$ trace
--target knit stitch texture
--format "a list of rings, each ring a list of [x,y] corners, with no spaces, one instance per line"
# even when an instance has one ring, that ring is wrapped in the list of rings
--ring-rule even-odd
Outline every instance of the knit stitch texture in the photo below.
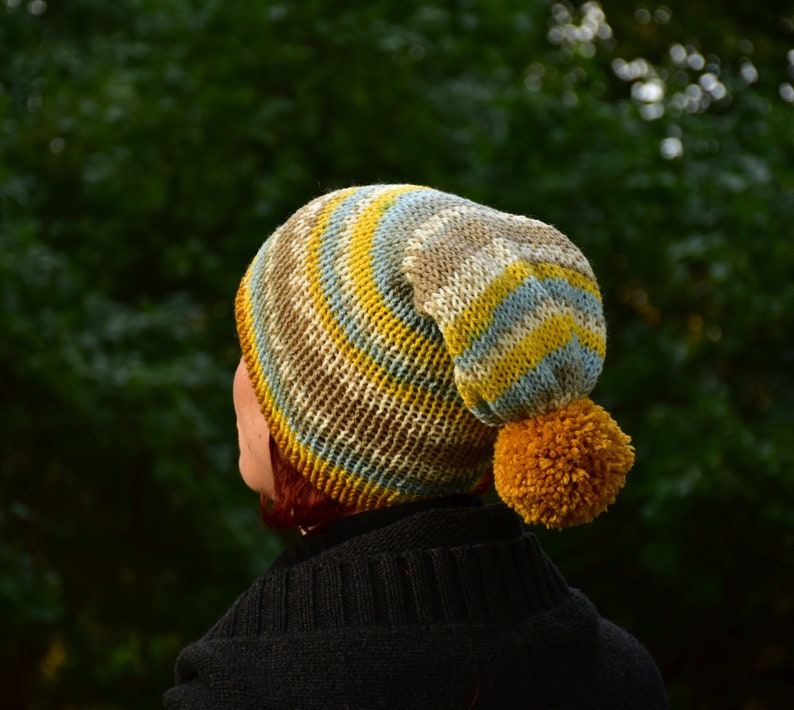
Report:
[[[507,214],[450,194],[411,185],[375,185],[331,192],[302,207],[264,243],[241,283],[236,302],[237,327],[247,367],[275,442],[289,462],[332,498],[361,510],[470,491],[491,463],[498,426],[547,413],[588,396],[601,370],[607,342],[599,289],[588,262],[576,246],[554,228],[531,218]]]
[[[187,648],[177,660],[177,685],[165,694],[166,705],[173,710],[264,710],[409,708],[413,710],[541,708],[545,710],[660,710],[667,707],[666,694],[656,666],[642,645],[627,633],[604,619],[581,593],[570,588],[531,535],[523,534],[517,517],[503,506],[483,507],[476,497],[463,496],[408,504],[343,518],[323,534],[309,534],[279,559],[270,571],[243,594],[204,638]]]

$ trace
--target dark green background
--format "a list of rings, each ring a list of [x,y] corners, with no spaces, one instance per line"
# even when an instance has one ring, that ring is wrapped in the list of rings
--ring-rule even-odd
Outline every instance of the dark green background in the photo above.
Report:
[[[794,104],[786,100],[794,75],[794,15],[788,2],[671,2],[664,6],[604,0],[608,33],[594,3],[582,7],[529,0],[422,2],[151,0],[2,1],[0,7],[0,676],[3,708],[133,708],[157,706],[180,647],[203,632],[278,552],[283,540],[258,528],[256,499],[238,480],[230,381],[239,356],[231,308],[237,282],[262,240],[297,207],[324,191],[353,184],[404,181],[425,184],[555,224],[583,248],[599,276],[610,326],[609,355],[595,396],[633,437],[639,455],[627,487],[609,513],[584,528],[538,535],[568,578],[652,649],[677,708],[783,708],[794,694],[794,473],[792,469],[794,326]],[[656,77],[661,96],[641,86]]]

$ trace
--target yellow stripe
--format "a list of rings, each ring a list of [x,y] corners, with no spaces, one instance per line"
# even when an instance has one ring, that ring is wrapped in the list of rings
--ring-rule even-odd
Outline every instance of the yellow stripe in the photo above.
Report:
[[[288,423],[284,412],[276,406],[274,396],[262,372],[260,355],[253,337],[253,306],[250,288],[251,265],[244,278],[243,296],[246,336],[241,344],[246,355],[250,350],[251,360],[255,366],[254,385],[264,409],[263,413],[279,448],[286,454],[297,450],[299,458],[307,462],[309,471],[314,474],[311,478],[311,482],[328,493],[334,490],[340,491],[335,498],[339,499],[342,491],[347,490],[347,495],[342,497],[341,503],[349,502],[355,504],[374,499],[392,503],[412,501],[416,496],[387,489],[316,456],[308,446],[300,443]],[[351,479],[354,483],[350,490]]]
[[[351,280],[356,301],[365,312],[372,327],[382,334],[388,342],[397,342],[403,347],[410,342],[414,344],[410,349],[410,353],[418,368],[432,367],[436,363],[447,358],[447,353],[442,345],[405,325],[399,318],[393,315],[391,310],[376,286],[373,242],[376,230],[384,211],[398,195],[413,191],[429,189],[408,185],[388,190],[379,195],[362,213],[358,218],[353,232],[350,254]],[[384,312],[389,315],[387,319],[377,317]]]
[[[321,288],[319,265],[319,253],[323,234],[330,216],[342,199],[351,194],[352,188],[328,203],[318,218],[312,231],[307,247],[307,272],[309,293],[325,330],[336,348],[345,354],[346,359],[364,379],[389,396],[417,408],[423,403],[431,406],[421,408],[425,414],[438,416],[437,407],[445,409],[454,404],[452,400],[446,400],[438,393],[410,384],[397,382],[383,367],[369,358],[362,350],[350,344],[337,323]],[[371,241],[371,236],[384,207],[398,194],[415,188],[409,186],[388,191],[381,196],[362,214],[353,239],[352,251],[360,261],[362,253],[368,259],[365,250]],[[418,337],[416,333],[403,326],[401,332],[405,339]],[[363,274],[356,274],[355,279],[371,279],[373,273],[362,270]],[[361,304],[371,313],[372,297],[368,296]],[[436,345],[438,353],[444,354],[440,347]],[[351,258],[351,265],[356,261]],[[362,223],[369,228],[361,227]]]
[[[492,369],[484,376],[473,382],[467,381],[457,383],[462,397],[468,407],[473,407],[482,401],[493,402],[503,395],[511,386],[529,371],[535,369],[542,360],[557,349],[566,345],[571,341],[574,333],[583,345],[596,352],[603,358],[606,353],[606,343],[602,336],[595,332],[578,326],[571,315],[551,316],[538,328],[526,334],[517,344],[501,357]]]
[[[457,314],[450,324],[442,329],[451,355],[456,357],[463,353],[471,344],[485,333],[492,323],[497,306],[526,280],[532,276],[540,280],[549,279],[564,279],[574,287],[587,291],[601,301],[600,293],[595,282],[576,271],[555,264],[545,263],[534,264],[523,259],[510,265],[468,306]]]
[[[311,470],[318,473],[320,479],[345,480],[349,474],[331,463],[316,456],[307,445],[301,444],[297,439],[288,422],[283,410],[276,406],[275,397],[261,371],[261,357],[254,338],[250,337],[245,345],[250,347],[257,370],[255,387],[264,405],[264,413],[278,446],[286,454],[297,449],[300,458],[307,461]],[[329,216],[341,201],[354,192],[356,188],[352,188],[333,197],[324,208],[315,226],[314,234],[322,231],[326,226]],[[253,328],[252,318],[253,308],[252,296],[250,288],[250,277],[253,267],[253,263],[245,277],[246,324],[250,334]],[[320,288],[315,284],[316,289]]]

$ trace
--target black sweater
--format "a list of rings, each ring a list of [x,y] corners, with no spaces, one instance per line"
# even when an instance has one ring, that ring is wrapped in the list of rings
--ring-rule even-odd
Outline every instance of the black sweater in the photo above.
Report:
[[[164,694],[167,707],[177,709],[433,708],[617,708],[650,710],[667,707],[665,691],[654,661],[634,638],[602,617],[582,593],[570,588],[530,534],[525,533],[517,517],[503,506],[484,507],[476,497],[461,497],[403,505],[348,517],[332,525],[326,532],[307,534],[240,598],[201,640],[187,647],[177,659],[176,686]]]

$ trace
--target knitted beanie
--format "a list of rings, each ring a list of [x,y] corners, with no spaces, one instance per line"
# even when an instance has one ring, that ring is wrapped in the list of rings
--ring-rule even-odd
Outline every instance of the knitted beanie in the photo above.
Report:
[[[374,185],[336,191],[317,198],[299,210],[266,240],[243,277],[236,299],[237,328],[247,369],[274,441],[286,459],[327,496],[359,510],[471,491],[492,464],[497,494],[527,521],[560,528],[592,520],[612,502],[634,460],[630,440],[604,410],[588,399],[603,365],[606,333],[599,289],[588,261],[560,231],[534,219],[503,213],[451,194],[412,185]]]

